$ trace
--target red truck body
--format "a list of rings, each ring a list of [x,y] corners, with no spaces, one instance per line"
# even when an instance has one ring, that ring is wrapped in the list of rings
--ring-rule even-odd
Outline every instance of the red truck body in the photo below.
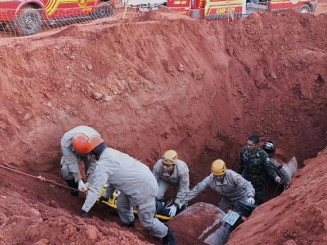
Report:
[[[232,19],[236,17],[247,17],[249,14],[260,11],[273,12],[281,11],[289,9],[293,9],[298,11],[302,13],[315,12],[317,5],[317,0],[268,0],[260,2],[258,1],[253,3],[248,0],[167,0],[167,7],[171,10],[182,14],[191,15],[191,17],[198,19],[215,20],[223,20]]]
[[[94,18],[108,17],[113,14],[114,2],[112,1],[90,0],[0,0],[0,22],[2,26],[6,25],[16,29],[23,35],[29,35],[37,33],[41,27],[41,26],[44,21],[65,20],[93,15]]]

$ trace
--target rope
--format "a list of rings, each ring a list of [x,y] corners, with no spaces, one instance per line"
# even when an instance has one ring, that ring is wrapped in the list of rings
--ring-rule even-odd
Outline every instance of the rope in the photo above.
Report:
[[[1,168],[17,173],[23,175],[33,178],[37,179],[42,182],[47,182],[61,187],[69,189],[74,191],[78,191],[80,190],[61,184],[60,184],[52,180],[47,179],[41,176],[36,176],[25,173],[21,171],[16,170],[11,167],[7,167],[2,165],[0,165]],[[9,166],[8,164],[7,166]]]

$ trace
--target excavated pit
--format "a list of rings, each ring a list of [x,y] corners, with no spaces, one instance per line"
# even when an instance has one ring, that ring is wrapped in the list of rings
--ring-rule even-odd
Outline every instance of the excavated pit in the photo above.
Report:
[[[2,137],[0,144],[0,163],[9,163],[17,169],[36,176],[40,175],[64,184],[60,174],[60,139],[64,132],[77,125],[90,125],[99,131],[108,145],[127,153],[151,167],[166,149],[172,148],[178,151],[179,157],[189,164],[192,187],[209,174],[211,161],[220,157],[225,160],[229,168],[235,169],[238,163],[240,149],[249,134],[258,133],[263,140],[273,140],[278,144],[277,156],[285,162],[295,155],[302,167],[304,160],[314,157],[327,145],[326,131],[327,127],[327,15],[303,15],[293,12],[273,14],[257,14],[229,23],[195,21],[187,18],[179,18],[169,13],[151,12],[144,16],[126,21],[100,21],[83,25],[75,25],[30,37],[0,40],[0,53],[1,71],[0,130]],[[0,237],[4,244],[118,244],[160,244],[160,240],[150,237],[137,222],[136,231],[120,227],[118,215],[113,211],[99,205],[94,206],[87,219],[83,220],[74,215],[82,207],[83,198],[71,198],[65,190],[39,182],[32,178],[0,169],[0,218],[2,225]],[[217,204],[219,195],[206,191],[192,202],[201,201]],[[194,239],[181,236],[182,230],[174,230],[181,244],[198,244]],[[316,234],[326,239],[322,234],[327,229],[322,227]],[[254,236],[256,231],[249,228]]]

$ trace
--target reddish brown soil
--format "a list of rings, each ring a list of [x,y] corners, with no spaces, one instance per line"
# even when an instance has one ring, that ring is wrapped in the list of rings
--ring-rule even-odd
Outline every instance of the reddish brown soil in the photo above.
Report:
[[[325,14],[327,11],[327,0],[319,0],[317,6],[317,8],[315,14]]]
[[[327,213],[326,209],[327,201],[327,180],[326,176],[327,166],[327,147],[316,158],[305,161],[306,166],[297,173],[291,184],[291,188],[282,193],[278,198],[273,199],[257,208],[251,216],[249,220],[237,228],[227,244],[283,244],[287,245],[296,244],[302,245],[307,244],[325,244],[327,240],[327,225],[326,227]]]
[[[225,160],[230,168],[236,168],[240,149],[249,134],[258,133],[263,141],[272,138],[278,145],[277,156],[285,161],[295,155],[302,167],[303,160],[313,157],[327,145],[327,95],[326,91],[327,71],[327,15],[302,15],[291,12],[272,14],[258,14],[229,23],[195,21],[187,18],[176,18],[174,14],[153,12],[141,17],[127,20],[102,21],[81,25],[73,25],[63,29],[24,38],[5,39],[0,41],[1,84],[0,119],[0,163],[10,163],[19,170],[34,175],[42,175],[63,184],[60,174],[60,138],[66,130],[81,124],[93,126],[101,133],[108,144],[131,155],[152,166],[157,158],[168,148],[176,149],[182,159],[189,163],[192,186],[209,174],[211,160],[219,157]],[[80,219],[74,215],[82,207],[83,197],[75,198],[68,195],[66,190],[0,169],[0,243],[5,244],[136,244],[148,243],[160,244],[159,240],[149,236],[137,222],[136,230],[120,228],[117,213],[99,205],[94,206],[88,219]],[[322,159],[327,154],[322,154],[300,172],[293,186],[287,193],[292,193],[295,208],[291,210],[297,218],[301,215],[310,218],[317,217],[317,230],[300,219],[286,230],[284,224],[276,225],[275,214],[284,212],[290,197],[286,193],[261,207],[253,215],[252,226],[241,226],[231,241],[269,241],[268,244],[280,244],[288,238],[308,244],[312,241],[322,241],[325,215],[321,210],[322,186],[316,179],[324,180]],[[195,200],[217,204],[219,196],[207,190]],[[273,229],[271,235],[259,231],[263,222]],[[310,181],[310,188],[303,188],[305,181]],[[182,238],[183,244],[190,244],[193,240],[188,241]],[[177,238],[182,231],[175,230]],[[280,235],[274,240],[276,232]]]

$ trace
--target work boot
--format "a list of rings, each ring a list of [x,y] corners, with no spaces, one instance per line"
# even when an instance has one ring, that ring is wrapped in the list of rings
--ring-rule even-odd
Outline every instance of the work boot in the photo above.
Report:
[[[123,222],[122,225],[124,227],[130,228],[134,228],[135,226],[135,218],[133,221],[126,223]]]
[[[168,226],[166,227],[168,227],[168,231],[166,236],[162,238],[163,243],[161,244],[166,245],[175,245],[177,243],[177,239],[176,239]]]
[[[78,183],[77,181],[76,183],[74,179],[70,180],[66,180],[67,183],[69,187],[76,189],[78,189]],[[77,197],[79,194],[80,193],[76,190],[77,191],[73,190],[69,190],[69,194],[70,194]]]

